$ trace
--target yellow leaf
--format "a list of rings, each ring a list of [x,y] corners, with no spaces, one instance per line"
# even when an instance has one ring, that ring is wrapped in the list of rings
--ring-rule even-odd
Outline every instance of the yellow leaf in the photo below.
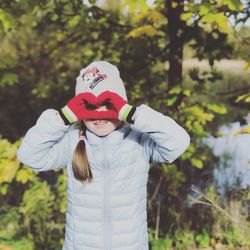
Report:
[[[224,14],[225,13],[220,13],[218,14],[217,15],[217,19],[216,23],[218,26],[218,27],[222,32],[229,33],[231,32],[231,29],[228,23],[228,19],[227,18]]]
[[[241,102],[250,103],[250,93],[246,93],[248,94],[245,94],[238,96],[236,100],[234,101],[237,103]]]
[[[131,16],[131,18],[132,22],[136,23],[143,19],[147,14],[149,10],[151,7],[148,6],[146,0],[140,0],[136,1],[132,0],[124,0],[122,4],[120,4],[120,11],[123,12],[124,12],[125,8],[126,10]]]
[[[156,35],[157,34],[157,30],[151,25],[144,25],[134,29],[128,33],[127,37],[136,37],[144,35],[151,37]]]
[[[214,117],[214,115],[209,113],[204,112],[204,110],[199,106],[195,105],[184,109],[182,110],[189,115],[189,120],[196,120],[196,119],[201,122],[200,123],[204,125],[208,121],[212,121]]]
[[[163,15],[158,11],[157,11],[153,10],[155,11],[150,12],[147,18],[149,20],[155,22],[160,21],[164,19],[165,21],[165,16]]]
[[[185,125],[186,128],[191,131],[192,129],[192,122],[189,118],[189,120],[186,120]]]
[[[244,68],[242,69],[247,70],[250,68],[250,62],[246,62],[244,65]]]
[[[171,106],[176,102],[177,98],[176,94],[174,97],[173,95],[173,97],[166,100],[166,104],[167,106]]]
[[[204,129],[202,125],[199,123],[201,122],[195,121],[194,120],[192,130],[198,135],[203,136],[207,135],[207,134]]]
[[[137,8],[136,1],[129,1],[128,7],[128,11],[131,13],[134,13]]]
[[[172,7],[175,8],[179,5],[178,4],[177,2],[172,1]]]
[[[181,19],[184,21],[185,21],[189,20],[192,16],[193,14],[190,12],[186,13],[184,13],[181,15]]]
[[[171,88],[168,93],[171,94],[179,94],[182,90],[180,86],[176,86],[172,88]]]
[[[227,5],[230,10],[235,11],[241,11],[243,10],[243,6],[240,0],[216,0],[218,1],[218,5],[220,6]]]
[[[16,151],[18,146],[14,144],[12,144],[6,139],[0,139],[0,159],[6,159],[4,158],[12,159],[16,158]]]
[[[228,135],[222,132],[215,132],[215,137],[223,137]]]
[[[8,192],[9,184],[4,183],[0,185],[0,192],[2,195],[6,195]]]
[[[212,9],[211,6],[206,4],[203,4],[199,6],[199,13],[201,16],[205,16],[209,14],[209,12],[210,14]]]
[[[200,159],[194,158],[192,158],[191,161],[192,164],[197,168],[201,169],[203,167],[203,163]]]
[[[191,90],[185,89],[183,92],[184,95],[186,96],[190,96],[191,92]]]
[[[22,169],[18,171],[16,176],[16,180],[22,183],[23,184],[27,183],[30,179],[31,180],[34,175],[34,171],[33,171],[29,168],[22,168]]]
[[[11,183],[16,174],[17,171],[19,167],[19,162],[16,160],[14,160],[4,159],[0,161],[0,183],[6,182]]]
[[[227,112],[227,110],[225,106],[221,104],[211,103],[207,103],[206,105],[208,109],[216,113],[221,114],[226,114]]]
[[[250,134],[250,125],[247,126],[241,130],[237,131],[232,134],[235,136],[241,134]]]
[[[146,13],[140,12],[136,12],[132,14],[131,19],[133,23],[138,23],[146,17]]]
[[[94,31],[90,33],[92,34],[91,35],[95,40],[98,39],[99,35],[99,33]]]
[[[146,2],[146,0],[138,0],[138,4],[137,5],[141,12],[146,13],[147,12],[149,8]]]
[[[12,28],[16,27],[17,23],[15,18],[11,14],[6,11],[5,11],[0,8],[0,20],[2,23],[4,30],[7,31]]]
[[[203,23],[207,23],[212,25],[213,26],[218,26],[216,27],[222,31],[222,32],[229,33],[231,30],[228,24],[228,21],[226,16],[222,13],[207,13],[209,14],[205,15],[201,18],[201,22]]]
[[[69,20],[68,24],[70,28],[72,28],[78,25],[81,19],[81,16],[79,15],[77,15],[73,17]]]
[[[194,154],[196,149],[195,148],[195,147],[191,142],[188,148],[181,156],[181,158],[185,160],[186,159],[191,158],[193,154]]]

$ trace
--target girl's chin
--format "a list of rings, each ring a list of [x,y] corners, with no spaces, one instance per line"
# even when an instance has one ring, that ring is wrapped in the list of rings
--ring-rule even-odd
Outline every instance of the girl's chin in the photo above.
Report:
[[[97,129],[93,132],[97,135],[100,136],[105,136],[111,133],[114,129],[110,130],[112,129],[106,130],[108,129],[104,130],[101,130]]]
[[[97,134],[99,136],[105,136],[112,132],[115,128],[111,123],[107,122],[107,123],[100,124],[96,124],[91,128],[94,130],[95,134]]]

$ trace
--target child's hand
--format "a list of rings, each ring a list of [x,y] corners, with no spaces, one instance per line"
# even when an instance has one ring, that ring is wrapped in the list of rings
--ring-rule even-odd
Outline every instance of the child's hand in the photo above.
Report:
[[[113,105],[117,112],[117,114],[114,118],[118,119],[117,118],[122,121],[126,121],[130,123],[134,123],[133,122],[131,119],[136,109],[136,108],[128,104],[127,101],[122,98],[122,97],[115,93],[110,91],[105,91],[99,95],[98,98],[98,102],[103,102],[108,101]]]
[[[92,106],[96,106],[98,102],[97,97],[91,93],[87,92],[83,93],[81,93],[71,99],[63,108],[59,110],[59,113],[64,121],[66,125],[80,120],[95,119],[112,119],[116,114],[116,112],[112,110],[107,111],[103,111],[101,112],[94,109],[92,109],[88,108],[92,105]]]

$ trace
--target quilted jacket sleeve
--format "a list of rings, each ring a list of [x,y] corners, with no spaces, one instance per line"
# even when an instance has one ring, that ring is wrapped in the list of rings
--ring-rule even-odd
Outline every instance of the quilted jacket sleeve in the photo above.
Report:
[[[141,104],[136,110],[134,117],[134,124],[131,125],[131,128],[142,133],[140,144],[146,157],[149,162],[154,163],[171,163],[181,155],[188,147],[190,143],[190,137],[184,128],[177,124],[175,120],[151,108],[144,104]]]
[[[28,166],[37,171],[46,171],[51,170],[55,168],[62,168],[66,167],[68,159],[69,135],[68,136],[69,125],[64,125],[58,118],[58,112],[53,109],[47,109],[40,115],[35,125],[29,129],[24,137],[20,146],[17,151],[17,158],[24,164]]]

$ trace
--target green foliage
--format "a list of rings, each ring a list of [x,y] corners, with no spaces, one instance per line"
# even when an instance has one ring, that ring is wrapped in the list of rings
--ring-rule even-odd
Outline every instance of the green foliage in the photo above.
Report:
[[[221,6],[227,6],[230,10],[235,11],[242,11],[243,9],[243,5],[240,0],[218,0],[218,5]]]
[[[57,188],[58,196],[57,198],[59,202],[59,206],[60,212],[64,214],[66,211],[66,206],[67,198],[65,190],[66,190],[66,178],[67,180],[66,174],[66,170],[64,170],[64,173],[59,176],[57,180],[56,186]]]
[[[26,250],[41,249],[58,249],[62,247],[64,235],[65,219],[64,215],[66,204],[66,173],[58,175],[56,188],[52,190],[49,184],[38,176],[38,173],[25,166],[21,166],[16,157],[16,151],[20,141],[12,143],[5,139],[0,139],[0,189],[2,196],[0,196],[1,203],[0,214],[1,225],[0,226],[0,249]],[[9,200],[16,205],[9,204]],[[49,244],[50,248],[46,245]]]
[[[26,238],[24,238],[19,240],[18,240],[14,242],[6,243],[1,243],[0,241],[0,248],[3,250],[35,250],[33,241]]]
[[[129,15],[131,19],[131,21],[135,23],[139,21],[146,16],[150,8],[147,4],[145,0],[140,0],[136,1],[130,0],[125,0],[120,6],[120,10],[122,11],[126,8],[127,8]]]
[[[39,182],[38,180],[34,182],[34,183],[29,189],[25,191],[22,202],[20,208],[20,212],[24,215],[24,219],[28,222],[33,220],[36,221],[43,221],[50,214],[52,210],[55,197],[54,196],[51,192],[50,188],[46,182]],[[37,214],[37,212],[39,209],[41,213]]]
[[[145,34],[146,35],[150,37],[152,37],[156,35],[157,34],[157,30],[151,25],[145,25],[141,26],[133,30],[128,33],[128,37],[137,37]]]
[[[19,225],[20,215],[18,212],[18,208],[13,206],[14,207],[8,206],[1,206],[0,215],[1,220],[0,231],[0,238],[6,240],[4,241],[8,241],[12,239],[19,233],[20,227]]]
[[[225,231],[221,231],[221,235],[216,237],[217,238],[217,242],[208,231],[208,230],[203,228],[200,232],[195,233],[191,231],[183,230],[177,230],[173,236],[168,235],[164,238],[155,239],[153,234],[154,234],[152,229],[149,229],[149,240],[152,250],[171,250],[176,249],[180,250],[197,249],[207,249],[213,246],[217,248],[219,247],[223,249],[247,249],[243,247],[247,247],[250,239],[247,233],[242,231],[239,227],[228,227]]]
[[[203,161],[201,159],[197,158],[192,158],[191,161],[192,165],[197,168],[199,169],[203,168],[204,164],[203,166]]]
[[[70,29],[71,29],[78,25],[81,20],[81,16],[79,15],[74,16],[70,21],[69,19],[68,26]],[[62,38],[59,38],[59,40],[62,40]]]
[[[235,101],[236,103],[243,102],[250,103],[250,93],[246,93],[248,94],[245,94],[238,96],[236,100]]]
[[[31,180],[36,173],[26,166],[22,168],[20,168],[20,164],[16,157],[16,151],[20,143],[20,140],[13,144],[11,143],[6,139],[0,139],[0,192],[2,195],[6,195],[8,191],[10,184],[15,180],[24,184]]]
[[[3,28],[6,32],[7,31],[12,28],[16,27],[16,21],[15,17],[8,12],[3,10],[4,9],[0,9],[0,21],[2,22]]]
[[[21,238],[18,236],[22,234],[22,229],[23,229],[20,225],[21,218],[21,214],[18,211],[18,207],[10,206],[1,206],[0,213],[1,224],[0,227],[0,248],[2,249],[25,250],[31,250],[35,249],[33,240],[31,236]]]
[[[1,85],[4,86],[10,86],[18,82],[18,76],[15,74],[11,73],[8,73],[4,74],[1,80]]]
[[[212,121],[214,117],[214,115],[210,113],[206,113],[203,108],[197,105],[195,105],[187,108],[184,108],[183,111],[189,116],[191,121],[194,120],[201,121],[199,122],[203,125],[207,123],[208,121]]]
[[[191,18],[194,19],[198,19],[199,17],[199,22],[202,27],[208,31],[211,31],[211,29],[218,29],[222,31],[223,32],[230,33],[232,30],[229,26],[227,18],[227,15],[225,15],[225,12],[229,13],[235,11],[243,11],[243,5],[240,0],[219,0],[221,1],[199,2],[201,3],[192,2],[187,5],[188,11],[184,14],[186,15],[182,15],[182,19],[190,24],[191,24]]]
[[[176,165],[174,164],[162,164],[163,172],[164,175],[166,179],[166,181],[171,182],[171,184],[169,188],[169,193],[170,191],[171,195],[176,196],[178,195],[178,190],[185,181],[185,177],[186,178],[183,172],[179,171]]]
[[[195,243],[194,236],[192,231],[177,231],[175,234],[175,245],[177,250],[192,249],[196,248],[195,247]]]
[[[15,156],[17,148],[17,144],[11,144],[8,140],[4,139],[0,139],[0,193],[4,195],[6,195],[8,191],[9,185],[13,180],[14,179],[19,168],[19,163],[16,158]]]
[[[242,246],[242,244],[244,241],[244,233],[243,235],[242,230],[237,227],[230,227],[232,228],[228,228],[226,232],[223,235],[222,239],[223,243],[232,247],[233,246]]]
[[[32,180],[32,179],[34,175],[34,171],[32,171],[29,167],[25,166],[17,172],[16,179],[17,181],[22,183],[23,184],[27,183],[28,181]]]
[[[213,111],[215,113],[220,114],[222,115],[227,113],[227,110],[225,106],[226,105],[213,103],[208,103],[207,106],[208,110]]]
[[[0,170],[1,177],[0,182],[2,183],[4,182],[11,183],[16,174],[17,171],[19,167],[19,165],[17,161],[11,161],[7,159],[3,159],[2,161],[1,159]]]
[[[167,250],[172,248],[173,241],[171,239],[167,238],[165,239],[159,239],[152,242],[152,250]]]
[[[172,249],[173,244],[173,240],[168,236],[166,238],[162,238],[156,239],[154,236],[154,231],[150,228],[148,229],[149,237],[149,243],[150,245],[152,250],[168,250]]]
[[[202,232],[199,233],[195,235],[195,240],[198,246],[198,247],[202,248],[206,248],[210,246],[210,236],[207,230],[203,229]]]
[[[46,242],[50,241],[54,238],[53,234],[60,232],[60,235],[54,235],[57,237],[62,237],[62,232],[64,228],[63,224],[57,222],[54,218],[54,210],[59,208],[60,205],[56,203],[54,194],[49,186],[47,182],[35,178],[30,188],[24,192],[23,198],[20,206],[19,210],[23,217],[25,228],[27,228],[29,233],[32,229],[32,233],[36,236],[34,240],[37,246],[46,246]],[[58,243],[54,242],[54,247],[58,245]],[[50,249],[53,249],[52,245]]]

